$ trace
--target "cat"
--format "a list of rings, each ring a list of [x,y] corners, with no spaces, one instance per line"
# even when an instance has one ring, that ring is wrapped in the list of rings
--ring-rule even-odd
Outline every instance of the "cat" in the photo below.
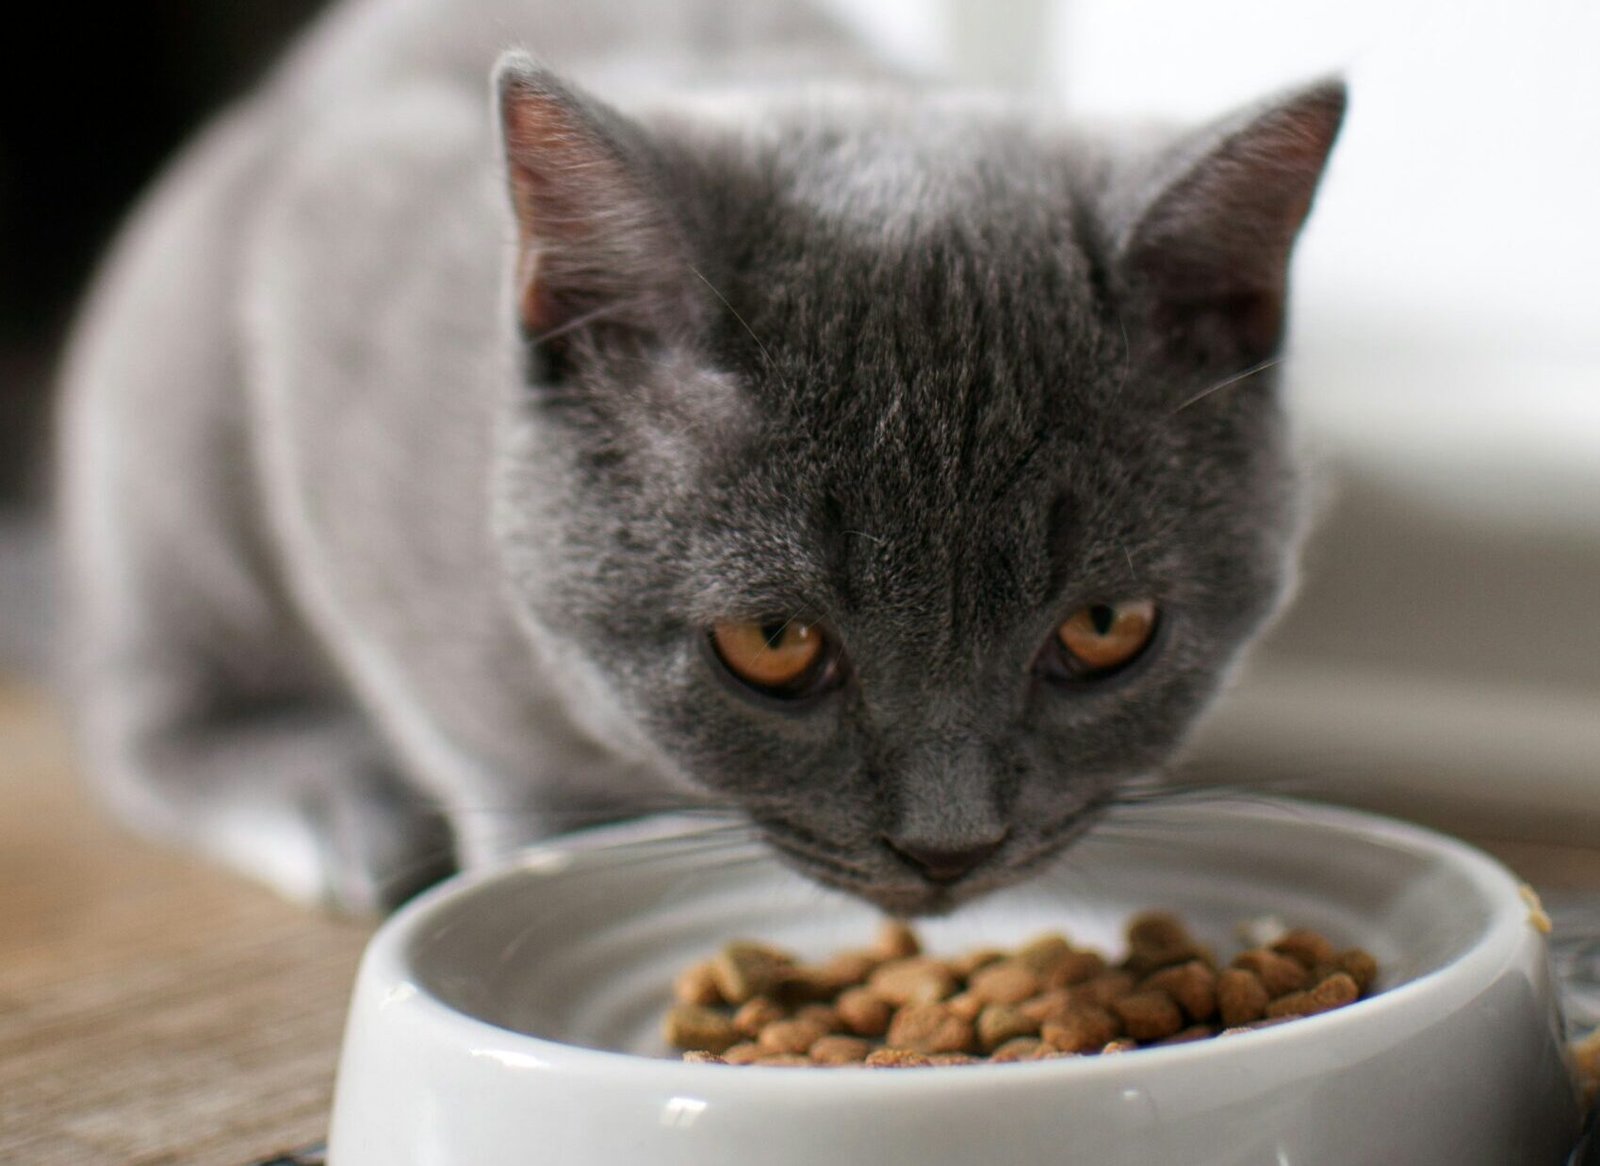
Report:
[[[304,901],[382,911],[457,866],[477,867],[571,825],[680,807],[736,810],[797,870],[899,914],[944,911],[1053,861],[1130,782],[1159,771],[1287,591],[1300,532],[1299,477],[1277,386],[1289,259],[1344,115],[1343,84],[1324,80],[1193,129],[1069,125],[1049,110],[902,78],[805,4],[725,1],[353,0],[328,13],[270,77],[187,149],[124,230],[82,314],[66,366],[59,441],[74,705],[86,763],[113,806],[145,832],[195,847]]]

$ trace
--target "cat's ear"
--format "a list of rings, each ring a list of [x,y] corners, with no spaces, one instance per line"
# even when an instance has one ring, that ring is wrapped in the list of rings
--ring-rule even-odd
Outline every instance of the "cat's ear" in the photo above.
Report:
[[[1347,99],[1344,83],[1332,79],[1233,115],[1190,136],[1164,158],[1161,177],[1148,189],[1142,208],[1120,246],[1120,268],[1163,342],[1175,356],[1207,365],[1244,367],[1269,357],[1281,343],[1285,317],[1287,272],[1293,244],[1305,220],[1343,118]]]
[[[613,110],[572,88],[523,53],[511,52],[501,58],[494,74],[508,188],[517,236],[516,309],[525,336],[543,339],[594,322],[647,331],[667,328],[674,307],[682,305],[681,280],[688,269],[681,240],[663,203],[652,193],[640,132]]]

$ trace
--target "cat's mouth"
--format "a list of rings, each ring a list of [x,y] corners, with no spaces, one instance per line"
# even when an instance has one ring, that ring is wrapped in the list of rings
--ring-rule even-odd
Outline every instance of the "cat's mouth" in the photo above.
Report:
[[[942,915],[984,895],[1018,883],[1049,866],[1090,829],[1097,814],[1087,808],[1056,823],[1029,844],[1006,847],[956,881],[943,881],[922,877],[884,861],[870,860],[827,844],[791,824],[780,821],[758,822],[765,840],[782,861],[809,879],[865,900],[894,916]]]

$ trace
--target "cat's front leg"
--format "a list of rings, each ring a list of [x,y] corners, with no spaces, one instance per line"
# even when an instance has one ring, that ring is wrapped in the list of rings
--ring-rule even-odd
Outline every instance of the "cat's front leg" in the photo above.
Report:
[[[383,748],[355,713],[329,707],[274,703],[242,708],[189,706],[146,699],[160,688],[149,677],[131,678],[121,693],[105,693],[88,708],[91,759],[107,795],[130,822],[151,835],[191,846],[297,900],[355,913],[382,913],[453,870],[452,834],[434,806],[395,775]]]

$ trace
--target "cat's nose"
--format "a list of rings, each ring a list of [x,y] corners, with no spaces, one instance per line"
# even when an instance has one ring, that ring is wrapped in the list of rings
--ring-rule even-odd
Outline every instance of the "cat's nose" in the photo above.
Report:
[[[952,884],[964,877],[999,849],[1006,839],[1008,831],[1002,831],[997,837],[955,847],[934,845],[908,839],[895,839],[885,835],[882,840],[890,850],[930,882],[941,884]]]

